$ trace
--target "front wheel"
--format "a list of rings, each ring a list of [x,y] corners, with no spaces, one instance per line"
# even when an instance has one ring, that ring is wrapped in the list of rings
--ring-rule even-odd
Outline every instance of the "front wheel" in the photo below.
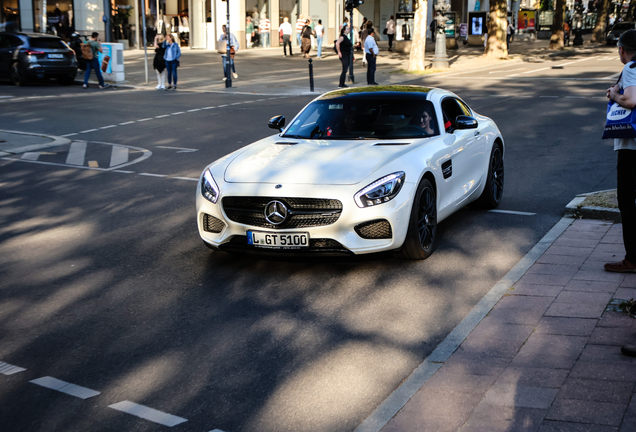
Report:
[[[22,86],[26,85],[27,81],[26,75],[22,66],[17,62],[12,65],[11,72],[11,80],[14,86]]]
[[[481,195],[478,199],[476,203],[479,207],[486,209],[492,209],[497,208],[503,196],[504,182],[504,164],[502,148],[500,144],[496,143],[492,149],[489,163],[485,188]]]
[[[409,221],[409,225],[405,241],[400,251],[396,253],[397,258],[416,260],[422,260],[428,258],[434,251],[437,245],[437,220],[436,197],[435,189],[429,180],[423,179],[419,185],[414,198],[413,205]]]

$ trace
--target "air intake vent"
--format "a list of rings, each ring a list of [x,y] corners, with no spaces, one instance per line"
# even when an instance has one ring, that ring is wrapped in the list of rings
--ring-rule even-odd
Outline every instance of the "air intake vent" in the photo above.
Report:
[[[374,146],[403,146],[411,144],[408,142],[377,142],[379,143],[375,143]]]
[[[286,141],[278,141],[274,143],[280,145],[294,145],[298,144],[298,142]]]
[[[204,214],[203,221],[203,227],[206,232],[216,233],[220,233],[226,226],[224,222],[217,218],[208,214]]]
[[[392,231],[390,223],[386,220],[375,220],[367,222],[358,225],[354,228],[356,232],[361,238],[366,239],[388,239],[392,238]]]

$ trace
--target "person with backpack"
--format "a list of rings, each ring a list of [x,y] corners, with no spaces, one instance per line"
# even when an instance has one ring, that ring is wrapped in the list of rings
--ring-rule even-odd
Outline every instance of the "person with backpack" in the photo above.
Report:
[[[101,45],[97,40],[99,35],[97,32],[93,32],[89,41],[83,44],[82,45],[82,55],[86,62],[86,70],[84,79],[83,88],[88,88],[88,82],[91,73],[91,69],[94,69],[99,83],[99,88],[102,89],[109,87],[109,85],[104,83],[98,59],[98,54],[103,52]]]

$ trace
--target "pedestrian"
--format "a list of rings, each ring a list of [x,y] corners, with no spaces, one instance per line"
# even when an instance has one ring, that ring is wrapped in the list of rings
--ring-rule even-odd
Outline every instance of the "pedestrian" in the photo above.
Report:
[[[392,46],[395,33],[395,24],[394,17],[395,16],[391,15],[385,26],[385,34],[387,35],[389,42],[388,41],[389,45],[388,51],[392,51]]]
[[[364,41],[364,50],[368,65],[367,72],[367,85],[379,85],[375,81],[376,61],[379,50],[374,35],[375,31],[373,27],[368,28],[368,35]]]
[[[339,83],[339,88],[344,88],[348,87],[345,83],[345,77],[351,61],[352,43],[348,38],[349,28],[348,24],[345,22],[341,27],[340,35],[336,42],[335,46],[342,65],[342,72],[340,76]]]
[[[161,33],[155,36],[154,44],[155,50],[155,55],[153,61],[153,67],[156,73],[157,77],[158,84],[156,87],[157,90],[165,90],[166,78],[167,77],[166,64],[164,58],[165,52],[164,41],[164,37]]]
[[[318,23],[318,24],[314,29],[317,45],[317,58],[321,59],[322,57],[322,46],[324,34],[324,25],[323,27],[322,22],[319,18]]]
[[[282,33],[283,40],[284,56],[287,57],[287,45],[289,47],[290,56],[293,56],[291,41],[292,30],[293,30],[288,18],[289,17],[284,17],[284,22],[280,26],[280,30]]]
[[[165,41],[163,45],[165,49],[164,58],[167,71],[168,84],[165,88],[165,90],[177,90],[177,67],[180,65],[179,60],[181,53],[179,45],[174,40],[172,34],[168,33],[165,37]]]
[[[252,46],[252,39],[255,33],[254,25],[251,20],[251,17],[248,16],[246,19],[246,28],[245,32],[246,38],[246,48],[251,48]]]
[[[363,17],[363,19],[362,23],[360,27],[360,31],[362,31],[366,28],[367,18],[365,17]]]
[[[265,13],[263,13],[259,25],[259,36],[262,47],[270,47],[269,41],[270,31],[270,21],[267,17]]]
[[[345,17],[343,22],[344,23],[339,26],[339,32],[341,32],[344,25],[348,25],[348,19],[349,18]]]
[[[369,31],[370,28],[373,28],[373,22],[369,20],[368,20],[365,25],[366,27],[361,31],[360,38],[360,50],[363,50],[364,50],[364,46],[367,36],[370,34]],[[364,55],[364,51],[363,52],[363,54],[362,63],[364,67],[367,63],[366,59],[366,55]]]
[[[304,58],[310,58],[309,54],[311,49],[311,38],[312,30],[309,24],[309,20],[306,20],[305,26],[303,27],[301,39],[301,49]]]
[[[227,79],[230,69],[231,69],[233,78],[236,79],[239,77],[236,71],[234,59],[235,57],[235,53],[239,51],[240,47],[239,43],[234,34],[228,32],[226,25],[222,25],[222,34],[219,39],[219,41],[226,41],[226,54],[222,55],[224,76],[223,81]],[[228,68],[227,49],[227,42],[229,38],[230,52],[229,66]]]
[[[301,14],[297,20],[296,23],[296,37],[298,46],[300,47],[302,43],[301,39],[302,37],[302,31],[306,23],[303,15]]]
[[[90,46],[92,57],[90,60],[86,59],[86,70],[84,79],[83,88],[88,88],[88,81],[90,77],[91,69],[94,69],[97,77],[100,89],[104,89],[110,86],[104,83],[103,77],[101,72],[98,58],[98,54],[103,52],[101,45],[98,41],[99,34],[96,31],[91,34],[90,40],[85,43]]]
[[[435,17],[434,17],[429,26],[431,32],[431,36],[432,42],[435,42],[436,38],[437,21],[436,21]]]
[[[569,46],[570,32],[570,26],[568,22],[564,22],[563,28],[564,32],[564,44],[565,46]]]
[[[510,48],[510,44],[513,34],[514,36],[514,28],[510,22],[510,20],[508,20],[506,41],[507,43],[507,48],[508,52]]]

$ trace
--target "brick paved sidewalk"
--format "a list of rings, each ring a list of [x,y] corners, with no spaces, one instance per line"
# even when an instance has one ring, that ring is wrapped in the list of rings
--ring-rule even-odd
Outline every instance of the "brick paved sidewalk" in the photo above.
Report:
[[[636,274],[607,273],[603,269],[603,263],[623,259],[622,225],[590,220],[575,220],[504,296],[441,367],[385,426],[382,432],[437,431],[538,431],[542,432],[571,431],[636,432],[636,359],[620,354],[620,345],[636,343],[636,320],[620,312],[605,311],[611,300],[636,298]]]

